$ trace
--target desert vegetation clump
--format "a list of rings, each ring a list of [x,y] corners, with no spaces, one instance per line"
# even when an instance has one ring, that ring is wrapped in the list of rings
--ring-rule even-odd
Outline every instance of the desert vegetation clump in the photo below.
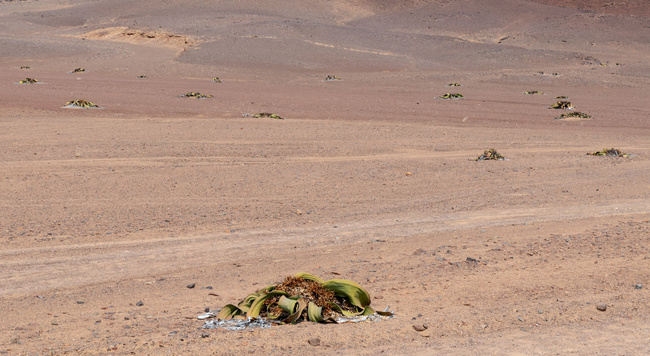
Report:
[[[86,69],[79,67],[81,68],[77,68],[71,71],[70,73],[79,73],[86,72]]]
[[[20,69],[22,69],[27,70],[32,68],[28,65],[22,65],[21,64]]]
[[[371,300],[369,293],[358,284],[352,281],[341,279],[334,279],[326,281],[316,276],[305,273],[299,273],[293,276],[286,277],[283,282],[266,287],[248,295],[236,305],[232,304],[226,305],[216,314],[216,318],[221,320],[234,319],[244,320],[254,318],[260,318],[274,321],[275,324],[289,324],[302,321],[321,322],[332,322],[336,323],[348,321],[352,318],[372,315],[376,313],[370,306]],[[391,316],[392,312],[377,312],[378,315]]]
[[[478,158],[474,159],[475,161],[490,160],[505,160],[505,157],[500,154],[495,150],[497,149],[486,149],[483,154],[481,154]]]
[[[285,118],[273,113],[263,112],[262,113],[254,114],[246,113],[241,115],[244,117],[261,118],[268,118],[275,119],[284,120]]]
[[[583,112],[575,111],[574,112],[564,113],[559,116],[561,117],[557,117],[554,119],[558,119],[575,118],[587,119],[591,118],[591,116]]]
[[[215,77],[211,79],[213,80],[212,81],[216,83],[222,83],[222,79],[221,81],[219,77]]]
[[[325,79],[322,81],[342,81],[342,78],[335,75],[327,75]]]
[[[436,99],[450,100],[461,99],[465,97],[462,94],[458,93],[446,93],[439,97],[436,97]]]
[[[450,83],[445,86],[449,87],[460,87],[461,85],[460,83],[454,82],[452,83]]]
[[[553,104],[549,107],[547,108],[554,109],[570,110],[574,109],[574,107],[571,103],[570,101],[562,100],[560,100]]]
[[[27,77],[27,78],[18,82],[20,84],[32,84],[39,83],[39,80],[32,78]]]
[[[84,99],[78,99],[76,100],[72,100],[67,102],[64,107],[79,108],[89,109],[90,108],[99,108],[99,106],[91,102]]]
[[[200,99],[210,98],[214,96],[210,95],[203,94],[199,92],[189,92],[180,96],[182,97],[190,97]]]
[[[543,95],[544,93],[540,91],[534,90],[532,91],[528,91],[522,93],[525,95]]]
[[[620,149],[612,148],[604,148],[600,151],[598,151],[591,153],[587,153],[587,155],[598,156],[622,157],[629,157],[630,155],[619,150]]]

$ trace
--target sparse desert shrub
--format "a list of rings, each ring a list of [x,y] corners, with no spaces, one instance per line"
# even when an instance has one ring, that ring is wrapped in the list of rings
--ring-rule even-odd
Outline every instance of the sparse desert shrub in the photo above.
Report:
[[[195,98],[200,99],[210,98],[214,96],[210,95],[202,94],[199,92],[190,92],[180,96],[183,97],[191,97]]]
[[[436,99],[452,100],[457,99],[461,99],[465,97],[462,94],[458,93],[446,93],[439,97],[436,97]]]
[[[325,79],[322,81],[342,81],[342,78],[339,77],[334,75],[327,75]]]
[[[27,78],[18,82],[20,84],[34,84],[39,82],[39,80],[32,78],[27,77]]]
[[[619,150],[620,149],[610,148],[603,148],[603,150],[594,152],[592,153],[587,153],[587,155],[598,156],[622,157],[629,157],[630,155]]]
[[[557,109],[570,110],[574,109],[574,107],[571,103],[571,102],[564,100],[560,100],[553,104],[548,108],[553,109]]]
[[[248,113],[242,114],[243,117],[262,118],[267,118],[284,120],[285,118],[273,113],[262,112],[264,113],[252,114]]]
[[[371,300],[369,293],[358,284],[352,281],[341,279],[334,279],[325,281],[318,277],[305,273],[299,273],[293,276],[286,277],[282,283],[269,286],[249,295],[236,305],[228,304],[221,309],[216,316],[219,319],[233,319],[264,318],[274,320],[279,324],[289,324],[301,321],[324,322],[338,322],[343,319],[358,316],[366,316],[376,313],[370,306]],[[377,312],[377,314],[390,316],[393,312]]]
[[[99,108],[99,106],[89,101],[82,99],[78,99],[76,100],[68,101],[65,105],[65,107],[84,108],[86,109],[91,108]]]
[[[581,118],[586,119],[591,118],[591,116],[585,113],[577,111],[573,111],[575,112],[564,113],[559,116],[561,117],[556,117],[555,119],[575,118]]]
[[[474,159],[475,161],[490,160],[505,160],[505,157],[500,154],[494,149],[486,149],[483,154],[481,154],[478,158]]]

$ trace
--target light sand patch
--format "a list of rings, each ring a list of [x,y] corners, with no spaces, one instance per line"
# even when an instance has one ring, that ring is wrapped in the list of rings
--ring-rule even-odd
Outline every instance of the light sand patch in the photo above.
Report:
[[[125,27],[110,27],[92,31],[79,36],[86,39],[124,42],[138,44],[160,46],[178,48],[182,49],[196,45],[199,42],[189,37],[163,31],[147,31],[132,29]]]

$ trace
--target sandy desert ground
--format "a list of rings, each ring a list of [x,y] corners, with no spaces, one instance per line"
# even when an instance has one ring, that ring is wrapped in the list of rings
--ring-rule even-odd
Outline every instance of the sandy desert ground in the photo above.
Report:
[[[561,0],[390,0],[182,1],[0,0],[0,355],[111,354],[269,354],[552,355],[650,355],[650,5],[647,1]],[[340,325],[305,323],[234,332],[204,328],[196,316],[242,299],[245,295],[300,271],[357,281],[369,291],[375,309],[391,308],[396,318],[376,322]],[[546,108],[566,95],[577,110],[592,115],[587,119],[554,119],[566,111]],[[613,146],[631,155],[625,158],[592,156],[585,154]],[[78,99],[90,100],[102,109],[64,109],[65,102]],[[506,161],[473,161],[487,148],[496,148]],[[274,112],[287,119],[242,117],[242,113]],[[190,92],[214,95],[203,100],[178,96]],[[435,99],[448,92],[463,94],[462,100]],[[38,84],[15,84],[28,77],[40,80]],[[340,76],[343,81],[322,81],[328,75]],[[426,331],[414,331],[413,325],[427,325]]]

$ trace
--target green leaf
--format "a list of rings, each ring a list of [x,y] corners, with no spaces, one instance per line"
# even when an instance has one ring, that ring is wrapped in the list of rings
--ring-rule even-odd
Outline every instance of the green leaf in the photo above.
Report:
[[[233,317],[242,313],[242,310],[240,309],[236,306],[232,304],[228,304],[221,309],[217,315],[218,320],[219,319],[229,319]]]
[[[300,317],[304,310],[307,306],[307,302],[305,298],[301,298],[297,300],[298,307],[295,313],[291,314],[291,315],[283,321],[286,323],[292,323],[296,321]]]
[[[365,316],[374,314],[376,312],[370,306],[366,306],[361,315]]]
[[[269,298],[275,296],[279,296],[281,295],[288,296],[287,292],[281,291],[271,291],[267,293],[263,293],[251,304],[250,308],[247,313],[247,317],[258,317],[264,304],[264,301]]]
[[[309,302],[307,310],[308,318],[310,321],[315,322],[321,322],[325,321],[325,320],[322,315],[322,308],[318,306],[314,303],[313,302]]]
[[[350,303],[360,308],[364,308],[371,303],[369,293],[358,284],[352,281],[340,279],[332,279],[323,283],[323,287],[334,291],[337,296],[347,298],[350,302]]]
[[[297,278],[302,278],[306,280],[309,280],[317,282],[321,284],[325,283],[323,282],[325,281],[320,278],[311,274],[301,272],[293,276]]]
[[[284,310],[284,311],[290,315],[294,313],[296,305],[299,303],[296,299],[287,298],[286,296],[281,296],[278,302],[278,306]]]
[[[252,303],[262,294],[261,292],[257,292],[255,293],[249,294],[245,299],[238,304],[239,308],[243,310],[241,311],[248,312]]]

